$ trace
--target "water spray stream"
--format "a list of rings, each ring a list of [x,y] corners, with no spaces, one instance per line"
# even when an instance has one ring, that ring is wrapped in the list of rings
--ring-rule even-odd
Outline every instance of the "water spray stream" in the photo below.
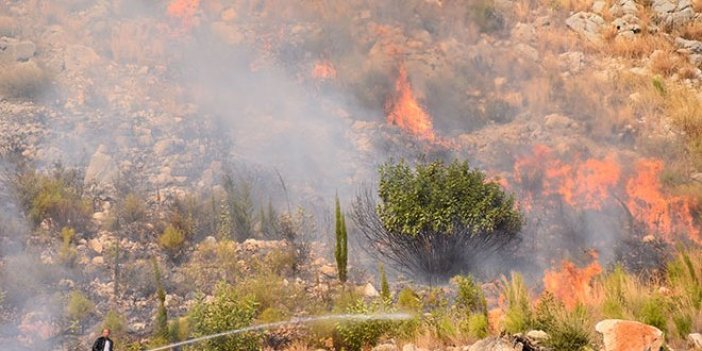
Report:
[[[209,335],[171,344],[148,350],[153,351],[165,350],[202,341],[220,337],[259,330],[271,329],[293,324],[302,324],[311,322],[331,320],[363,321],[374,320],[404,320],[411,319],[412,315],[405,313],[393,313],[391,314],[374,314],[370,315],[362,314],[352,314],[332,315],[312,317],[295,318],[285,321],[256,325]]]

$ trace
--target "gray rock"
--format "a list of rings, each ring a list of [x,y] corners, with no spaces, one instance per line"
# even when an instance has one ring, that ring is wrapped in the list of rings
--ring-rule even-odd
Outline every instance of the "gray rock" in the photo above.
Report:
[[[532,341],[537,344],[541,344],[545,342],[546,340],[550,339],[550,336],[545,332],[541,330],[532,330],[528,332],[527,331],[526,337]]]
[[[110,184],[118,174],[118,168],[111,156],[107,152],[107,148],[101,144],[91,158],[85,174],[84,182],[87,184],[93,183],[100,184]]]
[[[469,351],[523,351],[523,344],[518,342],[516,343],[512,342],[509,338],[505,337],[490,337],[485,339],[484,339],[477,342],[470,347]]]
[[[589,12],[578,12],[565,20],[566,25],[572,30],[584,36],[591,41],[598,41],[601,39],[600,35],[600,31],[605,22],[603,18],[597,14]]]
[[[685,24],[694,18],[695,13],[690,0],[653,0],[652,8],[659,22],[667,26],[680,26]]]
[[[619,35],[624,35],[632,37],[637,34],[641,33],[642,29],[641,30],[640,20],[636,16],[630,15],[625,15],[621,17],[614,20],[612,24],[616,28]]]
[[[411,343],[410,343],[403,345],[402,351],[416,351],[417,349],[415,345]]]
[[[688,347],[694,350],[698,350],[702,349],[702,334],[698,333],[692,333],[687,336]]]
[[[371,283],[367,283],[363,288],[363,295],[366,297],[373,298],[371,297],[376,297],[380,296],[380,295],[376,288]]]
[[[695,54],[702,54],[702,43],[701,41],[693,40],[689,40],[679,37],[675,39],[675,44],[680,48],[688,51]]]
[[[592,12],[602,15],[606,6],[606,2],[601,0],[598,0],[594,2],[591,8]]]
[[[382,345],[378,345],[372,348],[372,351],[399,351],[399,349],[396,345],[390,344],[380,344]]]

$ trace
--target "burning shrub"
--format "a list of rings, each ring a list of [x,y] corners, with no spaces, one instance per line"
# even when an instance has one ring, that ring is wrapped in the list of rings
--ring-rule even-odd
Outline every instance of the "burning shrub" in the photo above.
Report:
[[[456,161],[447,165],[440,161],[426,164],[418,164],[413,171],[404,161],[396,164],[386,164],[380,168],[380,178],[379,190],[380,202],[377,206],[369,190],[358,196],[353,205],[353,219],[374,253],[396,265],[429,280],[444,280],[460,272],[477,270],[477,264],[496,252],[506,249],[517,237],[522,224],[522,216],[515,207],[514,199],[505,193],[497,183],[488,181],[481,171],[470,168],[467,162]]]

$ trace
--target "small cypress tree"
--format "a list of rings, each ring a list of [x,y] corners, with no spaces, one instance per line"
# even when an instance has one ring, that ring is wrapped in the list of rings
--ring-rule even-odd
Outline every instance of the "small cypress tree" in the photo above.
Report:
[[[389,301],[391,298],[390,290],[389,285],[386,274],[384,269],[384,265],[381,264],[379,268],[381,283],[380,281],[381,289],[380,295],[383,300],[384,301]]]
[[[347,231],[344,216],[342,212],[338,196],[336,198],[336,244],[335,255],[337,266],[339,282],[345,283],[347,279],[347,264],[348,260],[347,243]]]
[[[168,320],[167,311],[165,304],[166,293],[162,283],[161,274],[158,264],[154,257],[152,261],[157,289],[156,294],[159,302],[159,306],[157,311],[154,332],[154,337],[167,342],[169,336],[168,327]]]

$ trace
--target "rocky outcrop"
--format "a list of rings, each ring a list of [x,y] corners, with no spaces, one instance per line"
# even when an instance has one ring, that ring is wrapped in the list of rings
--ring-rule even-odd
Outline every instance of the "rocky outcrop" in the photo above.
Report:
[[[598,322],[595,327],[596,331],[602,334],[603,340],[604,351],[656,350],[659,350],[664,341],[664,335],[662,331],[652,326],[638,322],[625,320],[609,319]]]
[[[89,184],[104,184],[111,183],[118,174],[118,169],[112,157],[108,153],[108,148],[101,144],[91,158],[85,173],[84,183]]]
[[[652,8],[659,22],[660,23],[668,27],[677,27],[686,24],[694,18],[695,12],[692,6],[692,2],[689,0],[654,0],[652,3]]]
[[[582,35],[589,40],[594,41],[599,41],[601,38],[600,31],[605,22],[603,18],[599,15],[591,12],[578,12],[565,20],[566,25],[572,30]]]

